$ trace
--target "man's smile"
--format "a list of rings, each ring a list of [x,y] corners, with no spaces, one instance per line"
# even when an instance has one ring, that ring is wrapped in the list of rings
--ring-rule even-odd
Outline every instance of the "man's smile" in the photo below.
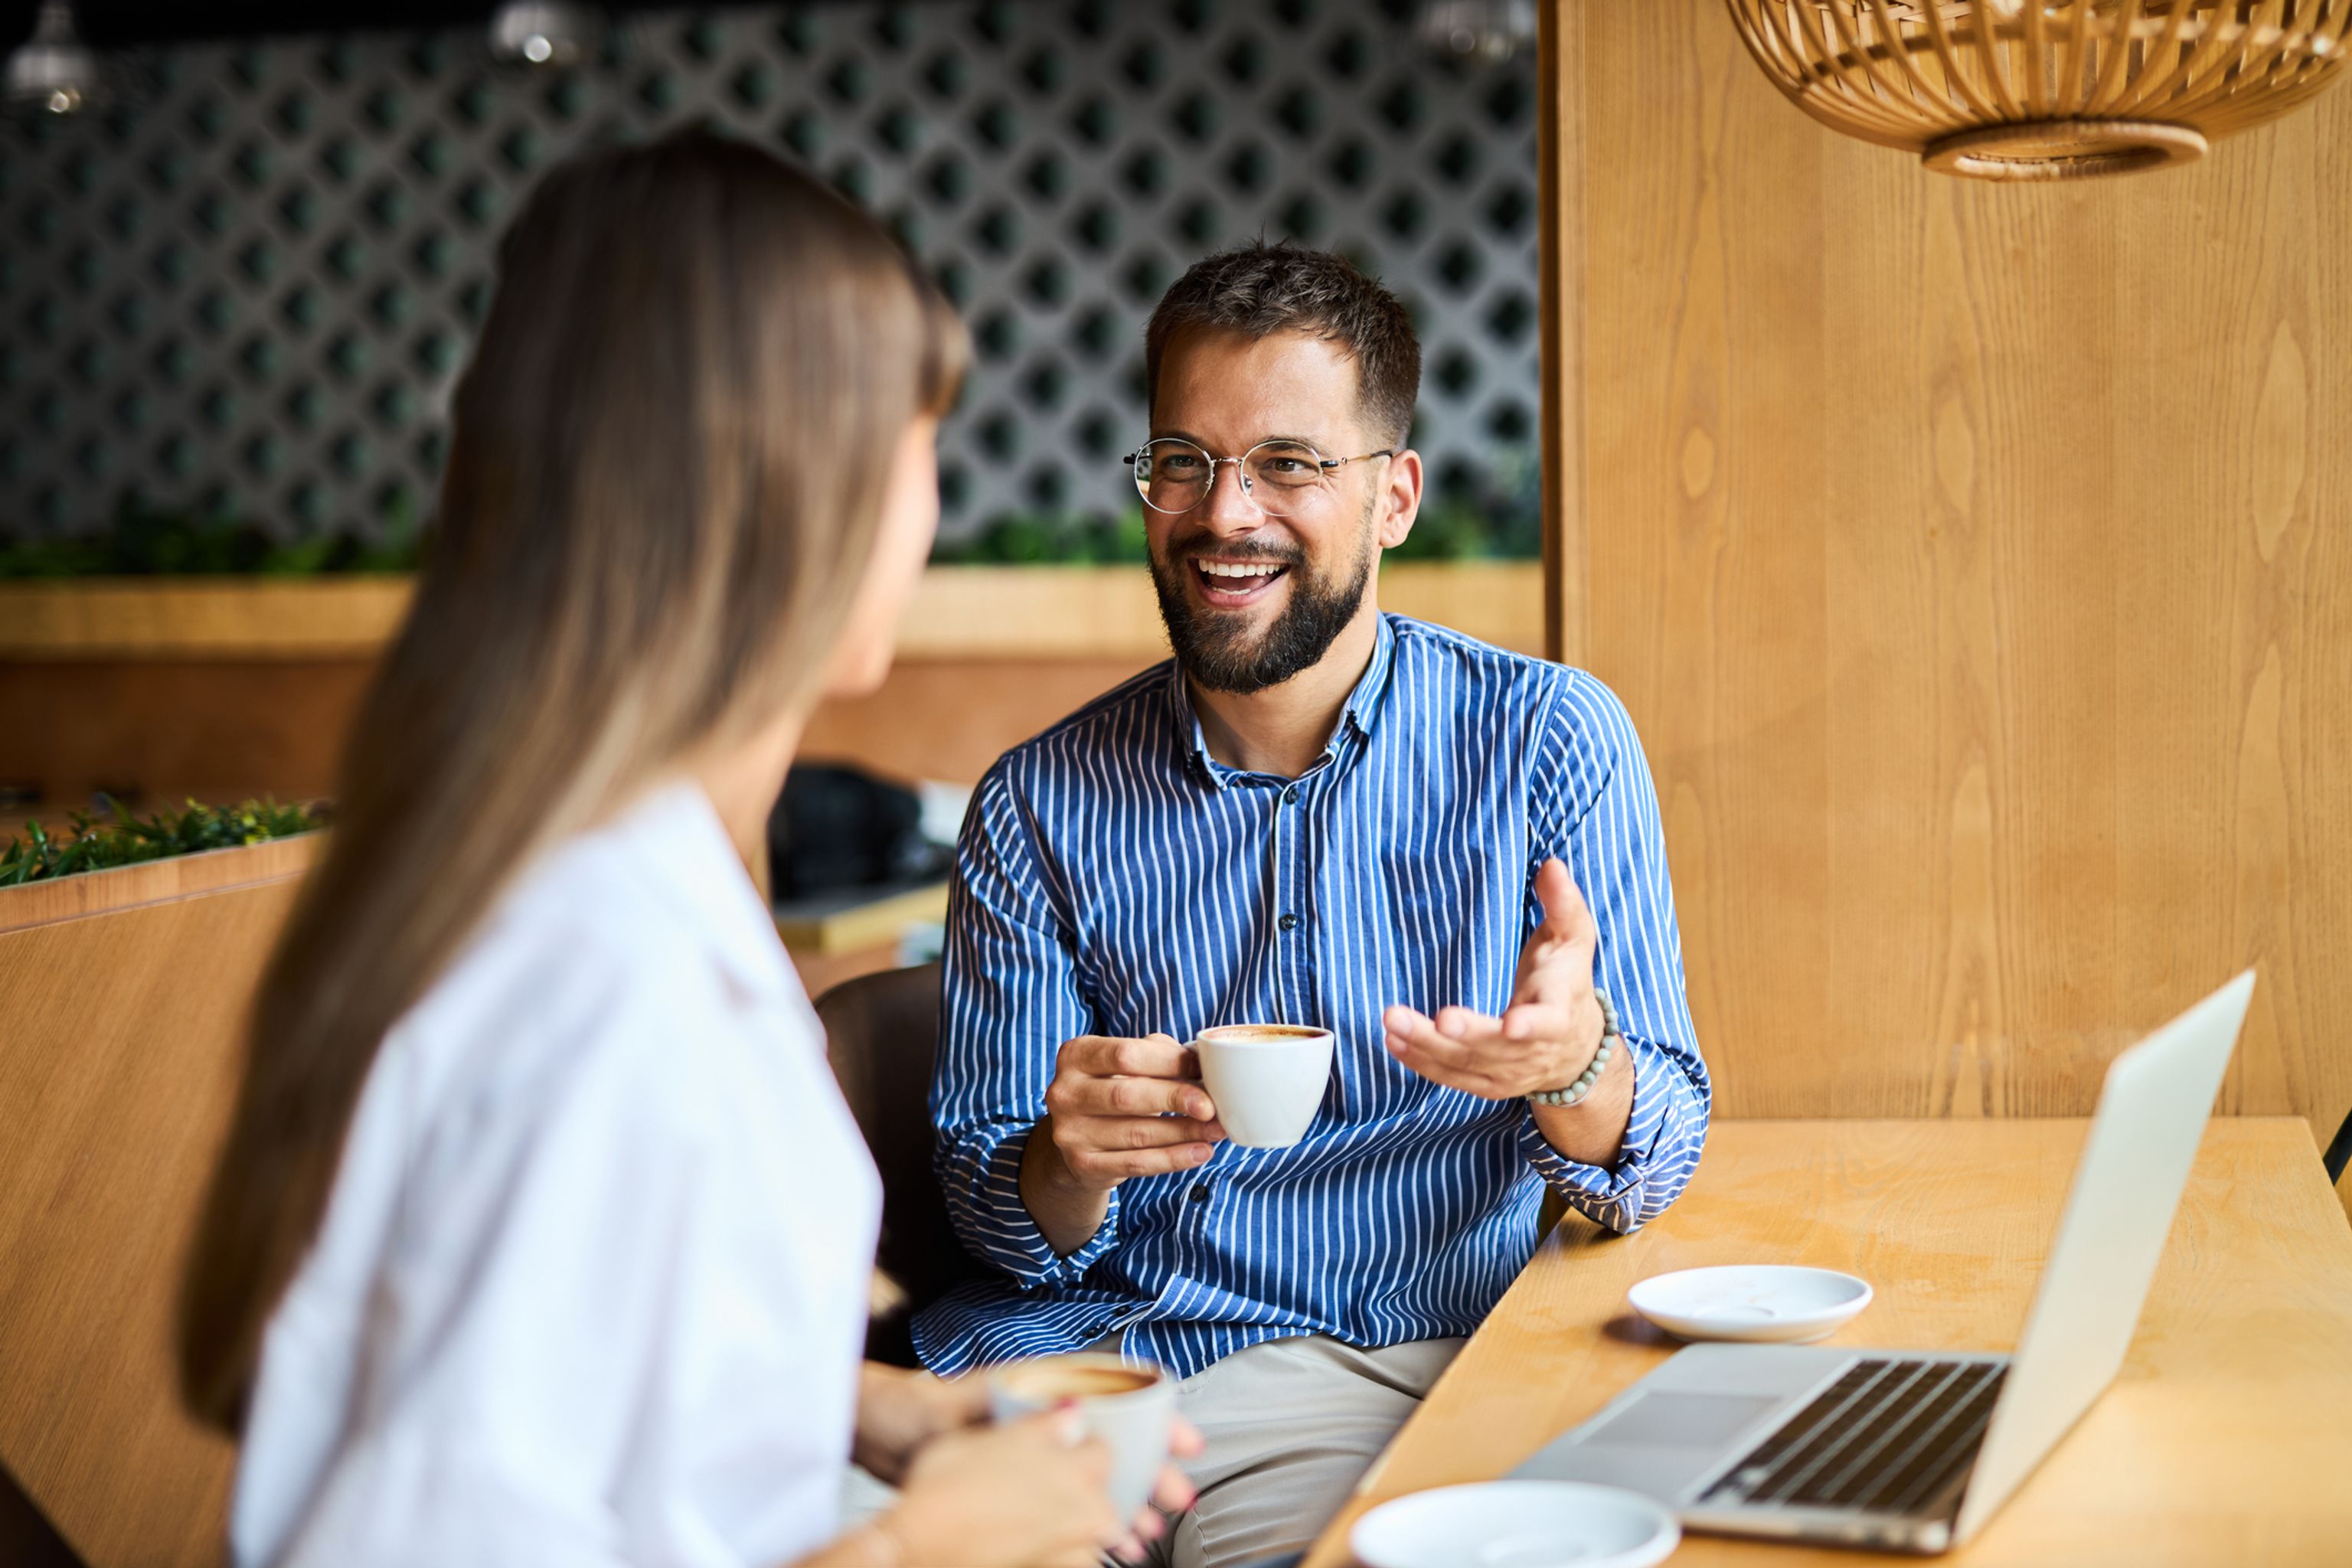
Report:
[[[1265,597],[1275,584],[1288,574],[1288,563],[1261,559],[1232,559],[1195,556],[1187,564],[1202,600],[1211,606],[1222,608],[1247,606]]]

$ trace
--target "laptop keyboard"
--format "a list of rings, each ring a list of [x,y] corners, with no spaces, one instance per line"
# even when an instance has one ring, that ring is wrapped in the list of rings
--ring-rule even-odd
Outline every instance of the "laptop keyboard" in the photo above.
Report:
[[[1891,1358],[1863,1359],[1745,1456],[1703,1495],[1702,1502],[1838,1509],[1901,1515],[1917,1512],[1938,1500],[1973,1461],[2006,1370],[2005,1363]]]

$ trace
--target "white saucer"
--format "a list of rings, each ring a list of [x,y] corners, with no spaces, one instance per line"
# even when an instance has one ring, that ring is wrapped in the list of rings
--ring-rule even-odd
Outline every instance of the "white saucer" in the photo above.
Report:
[[[1678,1522],[1661,1504],[1632,1491],[1592,1484],[1540,1480],[1503,1480],[1441,1488],[1397,1499],[1370,1510],[1353,1526],[1349,1542],[1355,1556],[1370,1568],[1646,1568],[1671,1554],[1681,1539]]]
[[[1874,1297],[1868,1282],[1834,1270],[1792,1266],[1748,1265],[1697,1268],[1667,1273],[1639,1281],[1629,1293],[1628,1300],[1644,1318],[1680,1339],[1763,1342],[1807,1342],[1823,1338],[1861,1311]]]

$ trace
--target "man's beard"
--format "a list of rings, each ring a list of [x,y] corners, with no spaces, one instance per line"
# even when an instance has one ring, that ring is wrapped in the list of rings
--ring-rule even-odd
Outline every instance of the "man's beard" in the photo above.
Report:
[[[1274,562],[1286,566],[1291,585],[1286,605],[1270,626],[1252,642],[1235,612],[1192,608],[1182,576],[1195,572],[1189,551],[1152,558],[1151,570],[1159,604],[1176,658],[1186,673],[1205,689],[1244,696],[1282,683],[1318,662],[1360,608],[1368,584],[1374,553],[1370,527],[1365,528],[1355,561],[1332,578],[1310,576],[1304,553],[1293,546],[1250,545],[1241,558]]]

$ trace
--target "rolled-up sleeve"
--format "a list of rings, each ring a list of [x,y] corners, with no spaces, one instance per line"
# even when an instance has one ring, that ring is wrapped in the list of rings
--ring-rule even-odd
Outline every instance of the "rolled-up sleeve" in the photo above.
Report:
[[[940,1039],[930,1103],[938,1136],[937,1170],[952,1220],[968,1248],[1025,1288],[1073,1284],[1118,1240],[1118,1192],[1101,1226],[1082,1248],[1064,1258],[1042,1235],[1021,1195],[1019,1175],[1027,1136],[1043,1115],[1060,1044],[1094,1029],[1092,1016],[1080,990],[1068,927],[1054,906],[1007,764],[1002,762],[981,782],[961,831],[948,913]]]
[[[1686,1186],[1697,1164],[1710,1119],[1711,1086],[1687,1005],[1678,929],[1654,786],[1630,717],[1615,696],[1591,676],[1568,670],[1538,731],[1530,871],[1554,855],[1564,860],[1592,912],[1599,934],[1595,978],[1615,1008],[1634,1072],[1633,1101],[1621,1156],[1612,1167],[1591,1166],[1566,1159],[1545,1140],[1529,1110],[1518,1140],[1525,1156],[1571,1208],[1612,1230],[1632,1232],[1667,1208]],[[1543,918],[1531,895],[1528,931]]]

